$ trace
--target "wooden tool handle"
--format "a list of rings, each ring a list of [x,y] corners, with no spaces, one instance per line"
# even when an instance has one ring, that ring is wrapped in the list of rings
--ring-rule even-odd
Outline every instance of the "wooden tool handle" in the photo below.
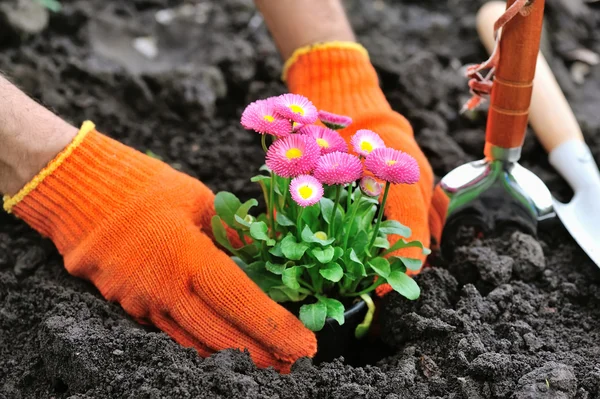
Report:
[[[532,97],[529,116],[529,120],[539,140],[548,153],[566,141],[573,140],[583,141],[583,136],[579,125],[546,60],[540,52],[538,56],[537,67],[535,74]],[[480,10],[477,17],[477,26],[480,38],[490,54],[494,46],[493,25],[506,9],[506,3],[499,1],[494,1],[485,4]]]
[[[529,6],[527,15],[518,14],[504,26],[500,43],[500,57],[495,76],[492,92],[486,132],[486,142],[490,145],[505,148],[513,148],[522,146],[526,130],[531,99],[538,52],[540,43],[545,0],[533,0]],[[509,0],[506,7],[510,7],[516,0]]]

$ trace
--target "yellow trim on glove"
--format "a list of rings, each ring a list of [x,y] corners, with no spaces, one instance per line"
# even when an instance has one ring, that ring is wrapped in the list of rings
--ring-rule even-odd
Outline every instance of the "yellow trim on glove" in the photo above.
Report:
[[[363,46],[356,42],[338,41],[332,41],[330,42],[316,43],[296,49],[290,57],[285,63],[282,72],[281,79],[285,82],[287,78],[287,74],[292,65],[302,56],[311,52],[329,49],[349,49],[358,51],[364,54],[368,60],[369,56],[367,50]]]
[[[11,197],[7,195],[3,197],[4,204],[3,205],[5,211],[11,213],[12,209],[30,193],[38,187],[38,185],[42,183],[44,179],[52,174],[71,154],[81,143],[89,132],[93,130],[95,127],[94,123],[90,121],[84,121],[79,131],[70,144],[62,151],[43,169],[15,195]]]

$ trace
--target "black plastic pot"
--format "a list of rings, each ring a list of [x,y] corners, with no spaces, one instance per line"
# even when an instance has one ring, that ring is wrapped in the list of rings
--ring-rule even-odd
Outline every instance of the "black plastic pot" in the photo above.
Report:
[[[358,352],[353,349],[359,345],[360,341],[355,336],[355,329],[363,321],[368,309],[366,303],[361,300],[347,308],[344,314],[345,320],[344,324],[340,326],[338,322],[331,318],[327,318],[323,329],[315,333],[317,338],[318,348],[318,352],[313,360],[314,364],[331,361],[341,356],[347,357],[347,354]]]

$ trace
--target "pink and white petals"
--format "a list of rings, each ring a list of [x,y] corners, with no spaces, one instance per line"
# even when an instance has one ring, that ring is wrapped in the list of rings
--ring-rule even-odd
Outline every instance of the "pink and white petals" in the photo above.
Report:
[[[335,114],[330,112],[322,110],[318,112],[318,117],[321,122],[326,126],[331,129],[336,130],[340,130],[345,128],[349,126],[352,122],[352,118],[342,115]]]
[[[394,184],[413,184],[418,182],[420,175],[420,170],[416,160],[408,154],[391,148],[379,148],[372,151],[366,159],[365,164],[366,168],[378,178]]]
[[[379,135],[372,131],[367,129],[360,129],[352,136],[350,144],[353,148],[355,152],[364,157],[366,157],[374,150],[380,148],[384,148],[385,144]]]
[[[290,184],[290,191],[292,199],[301,207],[307,207],[318,203],[323,196],[324,192],[323,185],[315,177],[308,175],[302,175],[293,179]]]
[[[333,130],[319,126],[313,125],[306,125],[298,131],[299,134],[303,134],[314,139],[321,149],[321,153],[322,155],[334,152],[348,152],[348,147],[346,141],[338,133]]]
[[[277,175],[285,178],[294,177],[304,174],[308,174],[312,172],[320,156],[320,149],[315,141],[303,135],[289,135],[291,136],[276,140],[269,148],[266,155],[266,165]]]
[[[275,98],[274,106],[275,108],[275,112],[280,115],[281,118],[287,119],[300,124],[311,124],[317,121],[318,115],[316,107],[305,97],[301,95],[288,93]]]
[[[338,152],[334,152],[328,154],[322,155],[317,162],[314,172],[314,176],[320,181],[325,184],[332,185],[338,184],[343,185],[351,183],[361,178],[363,173],[363,166],[361,160],[357,157],[348,153]]]
[[[270,134],[279,137],[285,137],[289,135],[291,131],[291,123],[287,120],[281,117],[275,112],[274,103],[274,98],[270,98],[268,99],[256,101],[248,105],[242,114],[241,119],[241,123],[244,128],[253,130],[262,134]]]
[[[364,176],[360,181],[359,185],[360,185],[362,191],[367,195],[373,197],[379,197],[382,191],[383,187],[381,183],[380,183],[374,178],[370,176]]]

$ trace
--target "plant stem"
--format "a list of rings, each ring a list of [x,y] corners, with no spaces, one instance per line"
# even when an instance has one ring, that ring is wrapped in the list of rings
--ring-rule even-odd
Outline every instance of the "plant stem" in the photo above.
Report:
[[[346,214],[349,210],[351,205],[353,189],[352,184],[350,184],[348,185],[347,196],[347,201]]]
[[[359,201],[355,200],[352,206],[353,206],[351,217],[349,222],[348,229],[345,235],[343,245],[344,252],[346,251],[349,238],[351,230],[353,226],[357,211],[359,207]],[[349,207],[350,209],[350,204]]]
[[[329,226],[328,237],[331,237],[333,233],[335,233],[334,227],[337,213],[337,208],[339,203],[341,192],[341,185],[336,185],[336,196],[333,209],[332,218],[331,222]]]
[[[281,210],[282,212],[285,208],[287,197],[289,190],[289,182],[290,184],[289,178],[286,178],[284,179],[285,183],[285,190],[284,190],[282,202],[280,211]]]
[[[318,268],[319,267],[315,266],[314,267],[307,269],[309,274],[311,278],[312,284],[314,291],[315,294],[322,294],[322,289],[323,287],[322,282],[322,278],[318,272]]]
[[[297,232],[297,238],[299,242],[301,240],[302,222],[302,217],[304,209],[304,207],[300,207],[297,218],[296,226]]]
[[[390,182],[386,182],[386,184],[383,199],[381,204],[380,207],[378,216],[374,231],[373,230],[373,235],[368,246],[366,247],[368,252],[370,253],[370,251],[378,235],[378,233],[383,216],[384,212],[385,205],[389,191],[391,185]]]
[[[383,284],[386,280],[383,278],[379,277],[375,282],[365,289],[359,292],[346,294],[346,296],[351,297],[361,296],[369,293],[374,290],[379,286]],[[354,288],[351,290],[353,290],[357,289],[355,287],[351,287]],[[359,281],[360,283],[360,280],[356,280]]]
[[[372,322],[375,311],[375,307],[374,303],[372,299],[369,295],[363,294],[365,295],[361,295],[361,299],[367,304],[368,310],[362,323],[358,325],[355,331],[355,337],[359,339],[365,336],[369,329]]]
[[[261,137],[261,143],[262,147],[265,152],[265,154],[268,150],[266,143],[266,134],[262,134]]]
[[[269,202],[268,206],[270,223],[271,238],[275,238],[276,236],[275,229],[274,200],[275,173],[271,172],[271,176],[270,193]]]

